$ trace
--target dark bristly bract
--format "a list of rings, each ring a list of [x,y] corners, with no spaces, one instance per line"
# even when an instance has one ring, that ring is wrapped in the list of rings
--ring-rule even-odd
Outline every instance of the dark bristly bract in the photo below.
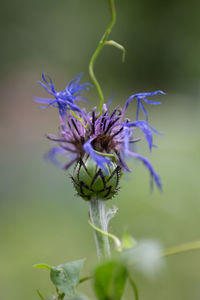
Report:
[[[62,166],[65,171],[72,165],[75,164],[76,174],[72,178],[79,195],[88,200],[95,195],[107,199],[111,198],[118,189],[118,185],[120,172],[126,171],[130,171],[126,161],[126,156],[130,156],[140,160],[149,171],[152,178],[160,190],[161,188],[161,181],[159,175],[156,173],[148,159],[129,149],[130,144],[140,141],[140,138],[134,138],[135,128],[139,128],[143,134],[149,146],[150,152],[153,146],[153,133],[160,133],[148,123],[148,115],[141,100],[149,104],[160,104],[161,102],[148,100],[147,97],[165,93],[161,91],[157,91],[150,93],[139,93],[132,96],[127,100],[123,109],[118,106],[110,113],[105,103],[101,115],[95,108],[88,113],[85,108],[79,108],[75,101],[79,100],[79,95],[89,89],[89,83],[80,84],[81,75],[79,75],[72,80],[63,91],[57,93],[51,79],[43,74],[43,82],[39,82],[55,99],[43,99],[37,98],[38,102],[46,104],[46,107],[51,106],[58,108],[60,116],[60,123],[58,135],[47,135],[48,139],[54,142],[56,146],[52,148],[46,156],[50,160],[55,164],[61,165],[56,158],[58,154],[65,155],[68,160],[66,165]],[[126,111],[132,99],[137,99],[137,105],[136,120],[132,121],[124,117]],[[144,113],[146,120],[138,120],[140,108]],[[99,181],[100,190],[94,192],[94,187],[97,181]],[[115,184],[114,190],[110,185],[114,177]],[[84,173],[87,179],[79,178]],[[95,168],[95,172],[91,171],[91,165]],[[80,173],[82,167],[83,173]]]

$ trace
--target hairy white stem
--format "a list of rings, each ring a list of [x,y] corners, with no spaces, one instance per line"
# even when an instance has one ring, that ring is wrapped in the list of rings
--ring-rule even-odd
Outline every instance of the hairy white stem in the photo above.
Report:
[[[100,199],[91,199],[90,201],[89,208],[90,222],[96,227],[107,233],[108,231],[108,220],[106,214],[105,201]],[[100,260],[101,259],[111,256],[110,255],[110,246],[108,236],[105,235],[95,230],[94,231],[95,241],[97,250],[97,254]]]

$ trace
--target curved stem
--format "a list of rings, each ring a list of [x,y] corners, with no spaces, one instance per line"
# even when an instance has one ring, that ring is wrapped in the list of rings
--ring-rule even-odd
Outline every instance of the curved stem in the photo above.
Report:
[[[71,110],[71,114],[78,120],[79,120],[83,127],[86,129],[86,125],[84,123],[83,119],[78,116],[77,116],[75,112]]]
[[[105,201],[100,199],[95,199],[95,198],[90,200],[89,209],[89,214],[91,223],[96,227],[107,233],[107,227],[108,227],[106,214],[105,207]],[[100,260],[101,259],[111,256],[110,255],[110,248],[108,236],[104,235],[100,232],[94,230],[95,241],[97,250],[97,254]]]
[[[200,250],[200,241],[194,241],[196,242],[192,242],[180,245],[177,246],[169,249],[164,252],[163,256],[169,256],[182,253],[185,252],[195,250]]]
[[[104,231],[100,229],[90,222],[90,220],[88,221],[90,226],[95,230],[103,235],[108,237],[108,238],[112,239],[115,245],[115,247],[117,251],[121,251],[122,249],[121,245],[121,241],[114,235],[108,232],[104,232]]]
[[[105,153],[101,152],[95,150],[95,153],[101,156],[105,157],[109,157],[115,162],[117,162],[117,158],[116,154]]]
[[[111,13],[111,21],[108,27],[102,37],[94,53],[91,58],[90,62],[89,63],[89,73],[94,85],[96,85],[95,86],[100,97],[100,104],[99,109],[100,115],[102,114],[102,110],[104,102],[104,97],[103,92],[96,78],[93,70],[95,61],[102,48],[106,43],[108,37],[115,23],[116,19],[116,14],[114,0],[109,0],[109,4]]]
[[[131,285],[132,286],[135,297],[135,300],[139,300],[138,290],[136,285],[130,273],[128,273],[128,277]]]
[[[86,276],[84,277],[79,280],[79,284],[89,280],[92,279],[92,276]]]

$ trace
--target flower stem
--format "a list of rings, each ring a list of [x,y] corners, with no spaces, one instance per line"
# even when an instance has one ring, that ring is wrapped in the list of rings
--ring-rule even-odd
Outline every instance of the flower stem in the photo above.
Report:
[[[101,231],[107,232],[108,228],[107,229],[108,225],[105,207],[105,201],[100,199],[95,199],[95,198],[90,200],[89,209],[89,214],[91,223],[96,227],[103,230]],[[98,231],[94,230],[94,234],[97,251],[97,255],[99,259],[102,259],[110,256],[110,246],[108,236],[105,235]]]
[[[96,78],[93,70],[95,61],[103,46],[106,44],[107,40],[108,37],[115,23],[116,19],[116,14],[114,0],[109,0],[109,4],[111,13],[111,21],[105,32],[102,37],[94,53],[91,58],[90,62],[89,63],[89,73],[92,80],[95,86],[100,97],[100,104],[99,108],[100,114],[101,116],[102,112],[104,101],[104,97],[103,92]]]
[[[163,256],[169,256],[173,255],[178,254],[189,251],[198,250],[200,249],[200,241],[196,241],[192,242],[176,246],[172,248],[168,249],[164,252]]]

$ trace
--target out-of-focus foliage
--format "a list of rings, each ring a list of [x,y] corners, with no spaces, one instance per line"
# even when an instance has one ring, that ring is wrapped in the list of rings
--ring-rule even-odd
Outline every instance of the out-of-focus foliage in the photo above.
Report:
[[[127,276],[127,271],[125,267],[122,263],[115,261],[110,261],[108,262],[103,264],[98,267],[95,271],[94,286],[96,295],[99,300],[104,300],[108,299],[113,300],[119,300],[121,299],[124,292]]]

